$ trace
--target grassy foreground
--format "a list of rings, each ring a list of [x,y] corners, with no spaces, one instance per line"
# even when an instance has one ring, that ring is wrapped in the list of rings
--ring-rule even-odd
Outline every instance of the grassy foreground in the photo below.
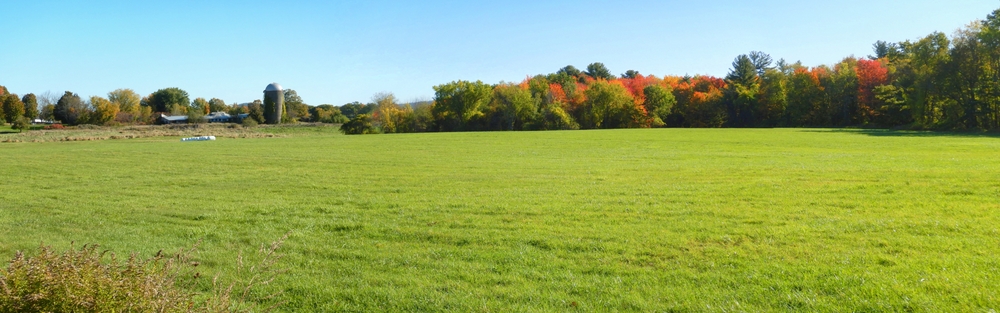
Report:
[[[236,251],[248,251],[292,231],[283,249],[288,273],[262,292],[284,291],[285,311],[718,311],[987,311],[1000,309],[1000,137],[845,130],[658,129],[548,132],[444,133],[355,136],[338,135],[334,128],[300,129],[283,138],[223,139],[212,142],[179,142],[177,138],[1,144],[0,259],[10,259],[16,250],[34,250],[41,242],[64,248],[76,243],[97,243],[118,253],[136,251],[149,256],[161,249],[176,250],[203,241],[199,258],[210,275],[234,267]]]

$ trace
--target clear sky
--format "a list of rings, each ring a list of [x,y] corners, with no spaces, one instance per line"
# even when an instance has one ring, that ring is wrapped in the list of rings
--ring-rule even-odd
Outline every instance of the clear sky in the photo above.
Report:
[[[86,97],[121,88],[132,88],[143,96],[163,87],[180,87],[195,97],[219,97],[228,103],[258,100],[266,84],[277,82],[296,91],[308,104],[342,104],[354,101],[367,102],[376,92],[392,92],[403,101],[432,99],[434,86],[456,80],[481,80],[488,83],[523,80],[528,75],[551,73],[568,64],[582,69],[592,62],[603,62],[615,75],[633,69],[647,75],[690,74],[726,75],[734,56],[756,50],[810,66],[835,63],[845,57],[869,55],[875,40],[898,41],[920,38],[938,30],[951,36],[953,31],[1000,8],[999,0],[883,0],[813,1],[789,0],[729,1],[515,1],[223,1],[207,0],[79,1],[5,0],[0,8],[0,84],[19,94],[72,91]]]

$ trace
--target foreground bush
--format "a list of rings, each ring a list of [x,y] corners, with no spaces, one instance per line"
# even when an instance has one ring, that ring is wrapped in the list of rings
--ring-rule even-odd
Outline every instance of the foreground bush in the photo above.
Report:
[[[274,253],[285,238],[268,246],[262,246],[260,251],[261,261],[245,269],[243,256],[239,256],[237,273],[248,277],[236,277],[233,283],[226,285],[219,284],[217,275],[213,281],[213,292],[207,296],[199,296],[188,289],[201,275],[197,270],[198,263],[191,260],[192,249],[168,257],[160,253],[148,259],[142,259],[132,255],[126,260],[119,260],[115,255],[99,250],[97,245],[91,245],[57,254],[49,246],[41,246],[38,256],[29,257],[19,251],[6,269],[0,269],[0,312],[215,312],[258,311],[256,307],[246,303],[251,288],[271,282],[278,272],[271,269],[279,257]]]

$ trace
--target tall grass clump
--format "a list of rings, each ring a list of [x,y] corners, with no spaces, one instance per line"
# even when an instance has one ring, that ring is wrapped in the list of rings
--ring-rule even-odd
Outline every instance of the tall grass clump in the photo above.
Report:
[[[279,304],[261,310],[254,300],[268,300],[277,295],[271,295],[261,299],[250,299],[251,290],[274,280],[281,271],[274,268],[280,257],[276,252],[286,237],[269,245],[262,245],[255,263],[248,265],[242,254],[238,257],[236,275],[227,283],[222,283],[219,274],[212,279],[212,292],[201,294],[192,291],[198,280],[203,278],[193,257],[196,247],[167,256],[161,251],[151,258],[141,258],[133,254],[123,260],[113,253],[100,250],[98,245],[86,245],[79,249],[72,247],[67,251],[58,254],[49,246],[41,245],[36,256],[27,256],[19,250],[6,268],[0,269],[0,313],[7,312],[244,312],[269,311]]]

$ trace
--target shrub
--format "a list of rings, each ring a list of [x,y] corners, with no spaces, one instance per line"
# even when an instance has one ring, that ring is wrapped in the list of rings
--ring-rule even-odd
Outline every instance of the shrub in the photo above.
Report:
[[[241,122],[242,126],[248,128],[256,127],[258,126],[258,122],[255,119],[251,118],[246,118]]]
[[[238,257],[236,275],[230,284],[220,284],[218,275],[212,281],[213,292],[205,297],[190,291],[201,276],[192,257],[195,247],[168,257],[161,252],[148,259],[142,259],[133,254],[126,260],[119,260],[116,255],[101,251],[97,245],[89,245],[57,254],[48,246],[41,246],[38,255],[29,258],[19,251],[6,268],[0,269],[0,312],[250,312],[262,311],[249,301],[252,288],[270,283],[281,272],[273,268],[280,257],[276,252],[288,235],[259,249],[257,262],[247,262],[241,253]],[[264,310],[273,310],[278,304]],[[272,299],[275,294],[263,299]]]
[[[27,117],[21,116],[14,121],[12,125],[12,129],[16,129],[20,132],[26,129],[29,129],[31,123]]]
[[[46,130],[58,130],[65,129],[65,127],[61,124],[60,124],[56,123],[58,124],[53,124],[44,126],[43,129]]]
[[[191,294],[176,287],[175,282],[179,259],[164,258],[161,253],[146,261],[133,256],[121,263],[113,254],[106,265],[102,260],[103,252],[99,252],[97,244],[57,254],[49,247],[42,246],[37,256],[27,257],[20,251],[4,270],[0,272],[0,312],[81,312],[132,311],[184,312],[191,299]]]

